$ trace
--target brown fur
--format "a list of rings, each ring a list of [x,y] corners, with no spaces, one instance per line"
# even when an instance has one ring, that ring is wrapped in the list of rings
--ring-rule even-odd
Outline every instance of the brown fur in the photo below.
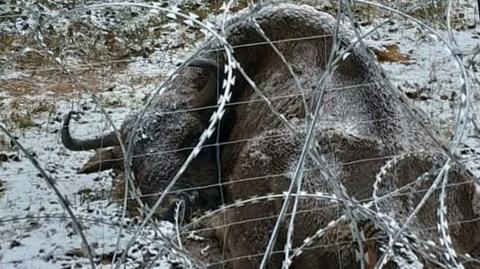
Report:
[[[378,158],[411,151],[428,151],[432,156],[439,152],[438,148],[421,127],[406,112],[391,95],[393,90],[380,69],[361,48],[355,48],[347,58],[340,62],[328,86],[337,90],[327,90],[324,100],[324,107],[316,130],[318,150],[329,155],[330,165],[336,176],[344,185],[351,196],[358,200],[371,198],[375,176],[388,158]],[[297,162],[302,145],[262,100],[235,106],[232,110],[234,121],[228,136],[229,141],[249,141],[229,144],[222,148],[222,162],[227,185],[227,197],[229,202],[270,193],[280,193],[286,191],[291,179],[285,174],[292,171]],[[314,101],[311,94],[317,80],[324,71],[330,49],[335,21],[332,17],[309,8],[291,5],[269,6],[259,11],[254,18],[272,41],[313,36],[326,36],[322,38],[278,43],[277,47],[291,65],[304,89],[310,104]],[[217,237],[226,247],[227,268],[257,268],[262,256],[283,201],[279,200],[246,205],[226,212],[227,229]],[[273,107],[291,121],[303,137],[305,110],[292,76],[282,61],[268,45],[258,45],[235,49],[235,57],[261,90],[272,102]],[[292,268],[359,268],[354,255],[355,245],[351,243],[339,248],[335,246],[308,251],[293,261]],[[294,247],[300,245],[302,240],[341,215],[340,209],[323,209],[327,204],[321,201],[301,200],[299,211],[308,210],[297,216],[293,241]],[[227,39],[232,46],[264,41],[248,20],[238,23],[234,20],[227,32]],[[460,213],[467,218],[473,219],[475,215],[471,209],[474,185],[470,182],[462,189],[447,198],[451,212]],[[322,191],[332,192],[330,184],[318,171],[313,170],[304,174],[302,190],[309,192]],[[468,225],[460,225],[460,231],[451,230],[457,250],[468,253],[477,242],[465,244],[460,242],[467,240],[466,233],[474,234],[479,231],[478,222]],[[413,225],[435,226],[436,222],[434,206],[427,206]],[[244,84],[233,89],[237,94],[234,101],[253,101],[258,98],[249,87]],[[352,241],[348,228],[342,233],[330,233],[318,242],[331,243],[339,240]],[[421,175],[429,165],[405,167],[403,172],[409,173],[412,177],[398,179],[406,183]],[[351,37],[348,31],[340,27],[339,39],[341,45],[348,44]],[[268,268],[279,268],[283,257],[281,253],[272,256]],[[285,241],[286,227],[282,227],[275,250],[282,250]],[[379,253],[373,250],[371,244],[364,250],[371,254],[366,261],[373,262]],[[425,240],[439,238],[435,233],[419,234]],[[454,180],[471,181],[472,177],[466,172]],[[307,163],[306,169],[314,169],[310,159]],[[250,178],[260,178],[256,180],[242,180]],[[292,95],[297,97],[277,98]],[[454,213],[452,221],[457,220]]]
[[[206,94],[217,97],[211,93],[213,85],[209,80],[209,74],[196,65],[188,68],[171,82],[169,90],[162,95],[155,97],[143,116],[137,123],[138,114],[132,114],[124,121],[120,129],[122,139],[128,149],[128,135],[133,135],[132,157],[132,169],[135,181],[142,195],[142,199],[147,205],[152,206],[186,159],[208,122],[200,108],[190,112],[179,113],[178,110],[187,110],[199,106],[198,99],[208,102],[205,98],[198,98]],[[187,213],[191,212],[193,208],[200,207],[204,210],[216,206],[218,202],[218,187],[212,187],[195,190],[199,186],[211,186],[218,182],[217,169],[215,157],[215,147],[205,145],[205,147],[186,170],[173,189],[174,193],[168,195],[156,214],[163,219],[172,219],[173,209],[178,199],[184,200],[187,205]],[[100,149],[78,172],[89,173],[109,169],[123,170],[124,158],[119,146],[108,149]],[[76,150],[83,148],[97,148],[103,138],[79,140],[71,138],[68,130],[69,117],[67,117],[62,130],[62,141],[67,147]],[[66,145],[72,141],[78,145]],[[187,188],[191,191],[181,191]]]
[[[324,178],[319,170],[328,168],[345,187],[349,195],[358,200],[371,198],[376,175],[391,155],[416,151],[427,151],[426,158],[410,157],[398,163],[397,177],[391,179],[391,184],[397,188],[411,182],[435,164],[429,158],[439,155],[438,147],[420,126],[392,96],[394,90],[370,55],[359,48],[355,48],[339,64],[327,86],[322,113],[315,130],[315,148],[326,157],[325,167],[316,167],[308,157],[301,190],[309,192],[333,192],[329,179]],[[268,45],[238,47],[234,55],[244,69],[271,101],[274,109],[285,115],[298,133],[294,136],[263,101],[257,101],[258,97],[244,80],[238,79],[234,88],[233,101],[246,103],[230,107],[228,120],[223,122],[222,138],[228,143],[221,148],[222,168],[226,198],[229,203],[256,195],[285,192],[290,182],[289,173],[293,172],[301,151],[305,134],[305,109],[294,80],[283,62]],[[140,124],[150,139],[137,141],[133,154],[162,152],[133,159],[133,169],[141,190],[148,193],[162,191],[183,162],[188,151],[170,151],[195,144],[195,135],[205,127],[205,115],[201,113],[160,113],[198,106],[195,91],[213,89],[219,78],[191,70],[183,73],[174,82],[175,91],[156,101]],[[310,112],[315,108],[313,90],[319,77],[325,72],[336,21],[330,16],[305,6],[280,5],[263,7],[253,17],[272,41],[317,36],[319,37],[275,44],[292,67],[305,91]],[[214,250],[205,260],[221,264],[223,248],[226,268],[257,268],[284,200],[276,200],[242,206],[215,217],[212,226],[226,227],[217,229],[211,242]],[[293,260],[292,268],[360,268],[354,254],[357,248],[350,233],[350,223],[341,223],[317,241],[314,246]],[[343,214],[343,207],[330,207],[327,201],[301,198],[296,219],[293,246],[298,247],[303,240]],[[453,222],[476,217],[472,207],[474,192],[471,175],[458,166],[452,176],[453,182],[467,181],[461,188],[448,192],[449,221]],[[217,182],[215,160],[207,149],[190,166],[176,188],[206,185]],[[240,45],[264,41],[244,13],[231,21],[227,27],[226,38],[233,47]],[[454,245],[460,253],[471,251],[478,244],[478,240],[470,240],[469,235],[478,235],[479,225],[477,221],[460,225],[451,229]],[[436,225],[435,206],[432,198],[412,224],[412,232],[423,240],[436,240],[436,233],[417,230]],[[284,225],[280,231],[275,250],[280,252],[271,257],[268,268],[279,268],[283,258],[282,250],[287,229]],[[372,268],[381,255],[377,242],[369,240],[363,250],[368,253],[366,268]],[[362,220],[358,228],[373,236],[379,233],[370,220]],[[395,217],[400,219],[410,209],[401,199],[391,202],[400,205],[394,211]],[[345,47],[352,38],[349,31],[340,26],[339,35],[340,45]],[[168,198],[161,215],[168,215],[175,197]],[[198,196],[204,199],[218,195],[218,189],[212,189]],[[191,243],[186,245],[198,257],[200,244]],[[128,119],[123,129],[126,134],[132,130]],[[205,49],[215,49],[214,41],[205,44]],[[415,194],[411,200],[417,202],[421,194]],[[199,83],[205,76],[211,80],[206,83]],[[217,55],[210,54],[207,60],[217,59]],[[203,204],[198,198],[192,205]],[[391,261],[387,268],[397,268]],[[146,198],[150,205],[156,199]],[[210,92],[205,96],[217,96]],[[208,100],[201,104],[213,104]]]

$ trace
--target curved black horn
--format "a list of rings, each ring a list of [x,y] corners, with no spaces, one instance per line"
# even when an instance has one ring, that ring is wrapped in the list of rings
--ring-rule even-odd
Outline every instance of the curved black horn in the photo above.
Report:
[[[101,137],[95,138],[93,139],[79,140],[71,137],[69,126],[70,121],[73,111],[70,111],[65,117],[61,130],[61,139],[64,146],[68,149],[74,151],[82,151],[101,148],[109,147],[114,146],[120,145],[114,131]]]
[[[205,59],[195,59],[193,60],[186,65],[188,66],[202,68],[206,69],[209,73],[209,75],[217,76],[217,72],[222,71],[223,74],[223,69],[218,63],[213,60]]]
[[[196,59],[187,64],[188,66],[201,68],[207,70],[209,77],[208,82],[199,94],[199,95],[194,101],[194,107],[198,108],[213,105],[216,103],[217,97],[217,86],[221,85],[223,80],[224,72],[223,68],[213,60],[201,59]]]

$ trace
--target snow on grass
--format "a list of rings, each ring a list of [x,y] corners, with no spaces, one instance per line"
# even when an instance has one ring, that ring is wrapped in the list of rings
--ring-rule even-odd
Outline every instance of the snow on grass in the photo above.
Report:
[[[61,119],[70,110],[81,110],[83,114],[78,121],[72,121],[72,133],[79,138],[98,135],[109,129],[103,116],[87,95],[74,103],[70,101],[59,101],[55,103],[54,115],[49,117],[47,113],[33,115],[36,126],[14,131],[20,143],[34,155],[45,170],[54,178],[59,189],[69,200],[76,215],[82,223],[88,240],[97,255],[96,259],[100,268],[109,268],[120,226],[121,208],[121,201],[112,195],[112,178],[108,171],[88,175],[76,174],[78,170],[93,152],[73,152],[66,149],[61,145],[58,132],[61,127]],[[0,163],[0,179],[5,190],[0,195],[0,268],[66,268],[89,267],[87,256],[83,251],[80,237],[75,233],[71,221],[59,203],[56,196],[26,157],[17,151],[20,160]],[[146,97],[153,89],[155,85],[149,85],[139,90],[119,87],[110,92],[101,92],[100,99],[108,101],[106,109],[118,127],[131,109],[140,107]],[[127,265],[131,268],[138,267],[147,257],[151,258],[160,251],[165,252],[163,256],[169,255],[162,247],[162,242],[159,236],[150,236],[153,231],[149,226],[145,231],[149,236],[141,236],[137,244],[128,255]],[[125,227],[122,237],[127,238],[133,234],[135,225],[131,224]],[[41,99],[41,94],[34,97],[24,96],[21,100],[33,104]],[[167,235],[171,234],[171,226],[167,223],[160,226],[161,230]],[[165,72],[166,64],[163,68],[150,71],[150,75],[158,75]],[[157,268],[168,268],[165,258],[159,259]],[[4,93],[4,104],[12,103],[13,98]],[[8,115],[8,107],[2,107],[4,115]],[[131,67],[138,71],[138,64]],[[121,246],[126,243],[124,238]],[[123,77],[117,80],[121,83]]]
[[[378,31],[379,40],[369,40],[369,44],[378,47],[392,42],[398,45],[401,51],[409,55],[410,59],[407,64],[397,63],[383,63],[382,66],[393,84],[403,92],[412,94],[416,97],[410,99],[414,104],[425,112],[430,118],[441,126],[441,132],[449,136],[453,134],[453,121],[458,111],[460,94],[459,90],[462,82],[460,70],[450,53],[446,50],[446,46],[431,35],[415,27],[410,27],[403,25],[394,25]],[[469,121],[460,151],[460,155],[468,167],[475,173],[476,177],[480,179],[480,140],[471,136],[475,133],[472,122]],[[474,54],[475,48],[479,44],[477,30],[469,29],[464,31],[454,31],[453,35],[465,59],[469,58]],[[477,82],[472,81],[471,88],[470,108],[473,115],[480,115],[480,93]],[[448,40],[448,33],[444,30],[438,30]],[[393,31],[390,29],[403,29],[407,29],[402,31]]]

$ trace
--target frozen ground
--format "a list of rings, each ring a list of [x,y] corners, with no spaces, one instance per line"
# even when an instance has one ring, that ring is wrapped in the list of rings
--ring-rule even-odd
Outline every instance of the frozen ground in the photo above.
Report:
[[[30,80],[43,81],[37,89],[20,94],[5,90],[0,91],[0,115],[10,115],[14,109],[21,110],[47,103],[53,108],[32,114],[34,124],[26,127],[11,126],[20,143],[25,146],[56,181],[58,187],[71,203],[77,217],[83,224],[87,239],[96,252],[98,268],[109,268],[115,250],[120,224],[124,227],[119,252],[135,229],[135,220],[129,219],[121,223],[121,201],[112,189],[112,178],[109,172],[87,175],[76,174],[77,169],[89,158],[91,152],[69,152],[59,142],[58,131],[61,125],[62,116],[71,109],[84,111],[80,121],[74,123],[76,136],[89,136],[101,133],[106,125],[100,113],[88,95],[49,91],[50,82],[56,81],[55,75],[10,70],[1,76],[2,85]],[[56,196],[26,157],[13,147],[0,144],[0,149],[10,160],[0,162],[0,268],[88,268],[88,259],[82,250],[80,236],[72,229],[72,223],[60,205]],[[440,124],[446,133],[451,133],[453,115],[458,103],[459,73],[444,45],[413,26],[406,26],[398,23],[382,29],[367,43],[378,48],[386,44],[396,43],[402,53],[408,54],[410,58],[406,63],[382,63],[393,83],[413,96],[412,101]],[[117,124],[131,111],[141,106],[145,98],[159,81],[187,52],[183,49],[167,52],[158,51],[147,58],[138,58],[128,65],[126,69],[111,76],[103,89],[99,95],[109,101],[106,109]],[[177,257],[164,248],[159,230],[152,227],[147,227],[135,246],[128,253],[128,268],[140,268],[141,264],[158,254],[163,258],[158,260],[157,268],[168,268]],[[463,157],[473,172],[480,176],[480,133],[476,133],[470,121],[464,142]],[[454,36],[464,56],[465,63],[474,56],[475,49],[479,44],[480,33],[477,28],[454,31]],[[472,76],[472,117],[477,116],[480,125],[480,93],[478,87],[478,64],[474,64],[469,70]],[[132,77],[149,78],[140,86],[132,88],[120,85],[129,85]],[[171,223],[160,223],[160,231],[170,237],[174,236]],[[1,117],[3,125],[6,117]],[[446,31],[441,31],[446,38]]]
[[[80,136],[97,135],[103,131],[107,125],[101,113],[88,95],[76,96],[69,95],[55,96],[54,92],[30,93],[18,96],[2,90],[2,115],[9,115],[12,103],[20,102],[20,110],[27,107],[34,107],[45,102],[52,106],[53,110],[32,115],[35,126],[19,129],[14,131],[20,143],[34,155],[42,166],[52,177],[61,191],[69,200],[78,218],[83,224],[88,241],[93,247],[97,256],[98,268],[110,268],[110,262],[114,253],[121,223],[122,209],[122,201],[112,186],[112,178],[109,172],[84,175],[76,173],[92,152],[72,152],[65,149],[59,141],[58,133],[64,114],[71,110],[82,111],[83,115],[78,122],[73,123],[73,134]],[[8,146],[9,150],[1,151],[4,155],[9,157],[9,161],[0,163],[0,268],[81,268],[88,265],[86,254],[82,251],[80,237],[74,230],[71,221],[59,203],[57,197],[27,158],[20,151]],[[154,53],[149,60],[137,60],[130,64],[124,72],[115,75],[112,81],[114,90],[100,93],[101,97],[110,100],[106,109],[116,124],[120,124],[124,118],[131,110],[139,107],[154,87],[153,83],[136,90],[120,86],[132,77],[152,78],[167,73],[172,66],[155,62],[155,58],[167,59],[172,56],[166,53]],[[172,233],[170,223],[159,223],[160,231],[150,227],[145,229],[137,244],[129,251],[127,268],[136,268],[159,253],[164,257],[158,260],[156,268],[169,268],[166,262],[166,257],[171,254],[163,246],[159,231],[170,237]],[[123,232],[119,253],[126,241],[135,231],[135,222],[128,218],[123,224]],[[32,74],[19,74],[15,76],[4,77],[5,81],[19,77],[31,78]],[[177,51],[175,56],[178,58],[182,51]]]
[[[463,81],[460,71],[450,52],[442,42],[428,34],[412,26],[394,24],[381,30],[375,38],[366,42],[373,47],[387,47],[391,44],[396,44],[401,52],[410,58],[404,63],[383,63],[382,66],[387,73],[394,85],[407,94],[412,102],[429,116],[433,120],[440,124],[443,133],[453,135],[453,123],[458,111],[460,85]],[[477,130],[472,121],[468,121],[463,143],[458,152],[476,175],[480,178],[480,139],[478,127],[478,123],[480,116],[480,96],[478,76],[478,69],[469,64],[469,60],[477,57],[480,44],[480,31],[476,28],[453,32],[454,38],[464,58],[464,64],[470,77],[470,113],[470,119],[475,119]],[[447,41],[449,35],[444,31],[439,31]],[[391,31],[398,28],[407,30],[397,31]]]
[[[3,190],[0,196],[0,268],[69,268],[73,264],[86,265],[85,255],[81,250],[80,238],[74,231],[71,222],[60,205],[56,196],[30,162],[17,150],[14,154],[18,157],[19,161],[9,161],[1,164],[0,177],[3,183]],[[58,130],[61,126],[60,117],[72,108],[70,101],[59,101],[56,105],[55,115],[49,119],[40,115],[35,121],[40,126],[25,129],[18,133],[20,142],[34,154],[40,163],[55,180],[61,191],[70,201],[79,219],[83,222],[87,237],[101,261],[108,265],[108,259],[112,257],[120,224],[121,214],[120,204],[112,194],[112,181],[108,172],[88,175],[75,174],[77,170],[88,158],[89,152],[68,152],[59,143]],[[78,135],[83,135],[101,132],[102,123],[98,112],[92,112],[94,105],[87,102],[84,107],[90,107],[82,121],[75,130]],[[110,110],[117,123],[129,111],[121,108]],[[151,244],[152,255],[161,248],[161,242],[158,237],[144,237],[152,240]],[[135,226],[125,223],[124,233],[127,238]],[[131,257],[138,261],[144,260],[143,253],[136,255],[131,252]],[[91,131],[95,126],[97,131]]]

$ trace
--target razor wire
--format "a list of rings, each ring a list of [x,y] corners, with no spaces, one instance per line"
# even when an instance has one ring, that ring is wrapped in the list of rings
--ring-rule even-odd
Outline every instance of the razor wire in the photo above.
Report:
[[[288,42],[283,40],[281,41],[270,41],[262,42],[265,44],[272,44],[276,42]],[[442,189],[443,192],[446,188],[444,187],[447,186],[446,180],[443,180]],[[186,113],[190,110],[185,110],[183,111],[175,111],[175,113]],[[198,146],[192,149],[194,150],[197,149],[199,149],[205,146],[200,144],[200,146],[196,145]],[[222,107],[221,105],[219,106],[214,106],[214,108],[219,109],[223,108]],[[247,46],[255,46],[260,44],[247,44],[249,45],[244,45]],[[128,156],[131,158],[137,157],[132,155],[126,154],[126,156]],[[454,145],[460,141],[461,140],[455,140],[453,144],[455,144]],[[125,162],[126,167],[129,166],[127,162],[127,160],[125,160],[124,164]],[[243,103],[253,102],[256,100],[251,100]],[[261,97],[257,102],[261,102],[262,101]],[[229,184],[227,183],[220,183],[222,184],[218,184],[218,185]],[[65,70],[65,68],[59,68],[59,70]],[[239,143],[238,141],[234,141],[231,143]],[[450,249],[447,245],[447,251],[450,251]],[[130,140],[129,146],[133,144]],[[457,132],[460,130],[458,126],[457,127]],[[217,146],[223,143],[216,143]],[[114,126],[111,120],[110,121],[111,125]],[[164,192],[166,193],[170,193],[172,192],[166,191]],[[159,205],[161,200],[161,199],[159,199],[158,202]],[[125,149],[123,154],[127,153]],[[305,39],[310,38],[312,37],[305,37]],[[137,196],[140,197],[144,197],[141,195]],[[108,118],[107,114],[104,112],[107,117],[108,120]],[[465,82],[467,86],[468,88],[467,82]],[[190,147],[188,150],[192,150]],[[297,194],[296,198],[299,197]],[[93,100],[95,101],[93,102],[99,102],[97,101]],[[228,105],[233,105],[234,104],[230,104]],[[224,105],[224,107],[227,106],[227,105]],[[368,1],[364,1],[362,2],[366,2]],[[461,139],[461,135],[460,138],[458,139]],[[451,3],[451,2],[452,1],[448,2]],[[465,115],[465,113],[462,114]],[[175,182],[173,181],[172,181],[173,183]],[[450,225],[452,225],[451,222]],[[231,47],[234,48],[236,47]],[[151,153],[154,154],[156,153]],[[126,197],[125,200],[127,199]],[[148,216],[147,219],[148,221]],[[359,40],[361,40],[360,38]],[[447,42],[446,44],[448,44]],[[209,144],[208,146],[210,146]],[[175,150],[174,148],[173,150]],[[177,150],[179,150],[178,148]],[[182,148],[181,150],[183,150]],[[186,148],[185,150],[187,150]],[[160,152],[159,154],[161,154]],[[299,189],[298,191],[300,191]],[[1,219],[0,221],[1,223]],[[463,100],[463,97],[462,98]],[[172,185],[173,187],[173,184]],[[153,213],[153,210],[152,211]],[[146,221],[145,222],[146,224]]]

